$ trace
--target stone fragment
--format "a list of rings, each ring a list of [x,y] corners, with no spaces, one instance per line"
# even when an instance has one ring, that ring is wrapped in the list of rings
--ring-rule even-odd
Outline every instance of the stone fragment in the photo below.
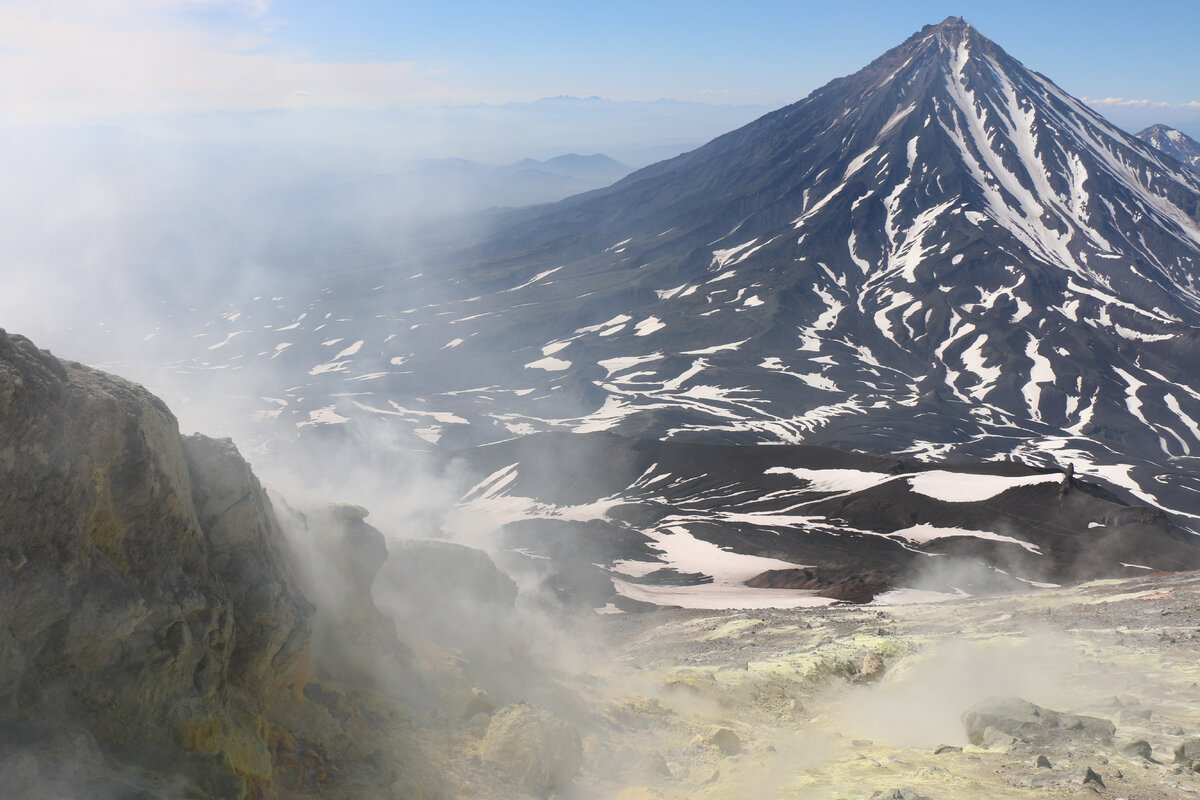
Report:
[[[719,728],[710,732],[704,741],[708,744],[717,746],[725,756],[736,755],[742,751],[742,746],[741,741],[737,734],[728,728]]]
[[[1150,760],[1152,756],[1152,747],[1148,742],[1142,739],[1130,741],[1120,744],[1119,751],[1123,754],[1132,758],[1141,758],[1146,760]]]
[[[871,654],[865,657],[860,667],[859,672],[852,678],[856,682],[873,682],[879,680],[883,676],[885,669],[885,665],[882,658],[875,654]]]
[[[1094,784],[1102,788],[1106,787],[1101,777],[1089,766],[1086,770],[1083,780],[1083,785]]]

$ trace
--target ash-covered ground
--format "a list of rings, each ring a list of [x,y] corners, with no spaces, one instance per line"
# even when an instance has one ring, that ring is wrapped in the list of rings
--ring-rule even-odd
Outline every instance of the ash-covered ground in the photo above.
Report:
[[[1144,799],[1200,796],[1200,774],[1191,769],[1200,747],[1200,573],[1181,573],[942,603],[725,612],[678,610],[604,616],[575,664],[556,673],[555,713],[580,732],[580,769],[573,781],[543,780],[535,791],[523,787],[494,751],[496,716],[477,715],[447,727],[437,742],[449,778],[462,797],[655,798],[930,798],[1031,798],[1090,796]],[[544,752],[528,761],[553,773],[554,746],[547,741]]]

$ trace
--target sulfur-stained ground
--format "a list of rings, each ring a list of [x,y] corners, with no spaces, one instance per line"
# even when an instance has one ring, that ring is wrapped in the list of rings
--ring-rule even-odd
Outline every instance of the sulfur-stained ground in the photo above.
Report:
[[[557,675],[585,748],[582,769],[572,785],[557,790],[557,797],[592,800],[652,798],[814,798],[924,797],[934,800],[993,798],[1109,797],[1133,800],[1200,796],[1200,774],[1175,761],[1174,749],[1190,737],[1200,737],[1200,574],[1182,573],[1128,581],[1101,581],[1073,587],[925,605],[721,612],[671,610],[603,618],[579,668]],[[1109,719],[1118,729],[1111,744],[1059,731],[1034,743],[991,740],[990,746],[970,745],[960,718],[964,709],[991,696],[1016,696],[1053,710]],[[472,757],[480,732],[463,729],[455,739],[458,769],[474,773],[469,783],[478,796],[504,796]]]

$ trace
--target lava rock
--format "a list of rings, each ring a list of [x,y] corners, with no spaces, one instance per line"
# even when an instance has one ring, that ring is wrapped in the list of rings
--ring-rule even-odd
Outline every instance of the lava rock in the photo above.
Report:
[[[735,732],[727,728],[719,728],[709,733],[704,742],[708,744],[717,746],[724,755],[736,755],[742,751],[742,744],[740,738]]]
[[[931,800],[928,797],[920,794],[910,787],[904,787],[899,789],[892,789],[878,792],[871,796],[871,800]]]
[[[1102,788],[1106,788],[1102,779],[1090,766],[1086,770],[1083,780],[1083,785],[1094,784]]]
[[[489,716],[495,711],[496,705],[485,691],[476,688],[472,690],[469,698],[466,703],[465,707],[460,715],[460,719],[469,720],[480,714]]]
[[[1121,753],[1132,758],[1141,758],[1147,760],[1151,760],[1152,756],[1152,747],[1147,741],[1140,739],[1122,743],[1118,749]]]
[[[1178,764],[1182,764],[1190,768],[1195,763],[1200,759],[1200,738],[1189,738],[1178,744],[1174,749],[1174,763]]]
[[[1036,741],[1087,738],[1109,745],[1115,732],[1115,725],[1110,721],[1095,717],[1056,712],[1015,697],[993,697],[976,704],[963,713],[962,719],[969,742],[978,745],[985,744],[985,734],[990,729],[1015,738]]]

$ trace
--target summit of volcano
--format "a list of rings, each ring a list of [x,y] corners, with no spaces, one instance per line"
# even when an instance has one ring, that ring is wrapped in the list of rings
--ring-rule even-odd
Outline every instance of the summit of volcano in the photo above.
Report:
[[[1098,483],[1112,500],[1166,511],[1179,538],[1200,530],[1200,386],[1194,374],[1200,322],[1200,176],[1113,125],[1041,74],[1030,70],[960,17],[925,27],[863,68],[694,151],[634,172],[611,186],[551,204],[489,214],[485,234],[445,228],[424,249],[379,253],[374,266],[336,265],[283,297],[240,304],[207,324],[200,351],[176,366],[208,380],[214,367],[252,370],[260,363],[281,377],[251,398],[271,446],[332,435],[455,452],[539,432],[605,433],[665,443],[815,445],[948,465],[1008,460]],[[914,520],[892,520],[881,532],[902,530]]]

